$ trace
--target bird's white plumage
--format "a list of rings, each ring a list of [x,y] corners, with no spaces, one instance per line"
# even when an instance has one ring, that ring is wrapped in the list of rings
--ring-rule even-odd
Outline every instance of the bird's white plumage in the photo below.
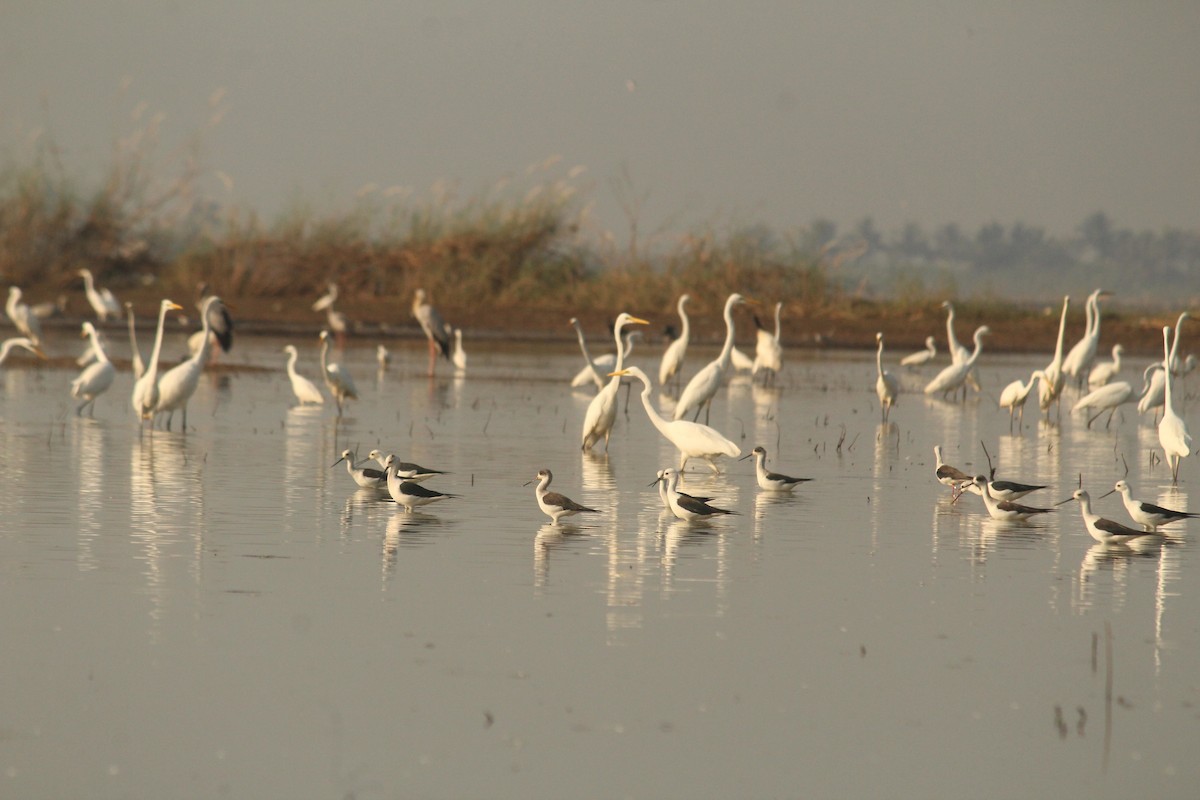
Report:
[[[93,407],[96,399],[111,387],[115,374],[115,369],[104,350],[95,328],[91,322],[85,322],[82,327],[83,335],[90,339],[92,348],[96,356],[96,360],[85,368],[71,384],[71,395],[84,401],[76,409],[77,414],[81,414],[84,408]]]
[[[288,355],[286,369],[294,395],[301,405],[310,404],[324,404],[324,398],[317,385],[306,377],[297,372],[296,365],[298,358],[298,352],[296,346],[288,344],[282,350]]]
[[[968,376],[975,365],[981,352],[982,344],[982,337],[990,333],[988,326],[981,326],[974,332],[974,349],[970,356],[964,361],[950,364],[928,383],[924,390],[925,394],[943,394],[963,388]]]
[[[900,360],[900,365],[907,367],[912,367],[921,366],[927,363],[937,356],[936,338],[932,336],[927,336],[925,342],[925,349],[916,352],[906,356]]]
[[[207,298],[201,313],[202,321],[202,342],[198,351],[182,363],[170,369],[158,379],[158,401],[154,407],[154,414],[168,414],[167,426],[169,430],[174,411],[181,410],[183,419],[183,425],[186,430],[186,420],[187,404],[198,387],[199,379],[208,360],[212,344],[210,337],[211,325],[208,312],[212,307],[221,302],[219,297],[212,295]]]
[[[685,359],[690,337],[690,321],[685,308],[691,297],[685,293],[680,296],[677,302],[677,312],[681,321],[681,331],[679,336],[669,343],[662,358],[659,371],[660,386],[666,386],[672,379],[677,379],[681,372]]]
[[[5,308],[8,317],[24,338],[30,339],[33,343],[40,346],[41,340],[41,328],[40,321],[32,312],[30,308],[22,299],[22,291],[19,287],[11,286]]]
[[[690,380],[680,396],[673,413],[674,420],[680,420],[694,409],[697,417],[700,410],[710,405],[730,365],[734,347],[735,327],[733,317],[733,307],[746,301],[739,293],[733,293],[727,298],[723,313],[726,329],[726,335],[722,349],[718,357],[705,366]]]
[[[163,341],[165,320],[167,313],[172,310],[182,310],[181,306],[168,299],[160,301],[160,307],[154,344],[143,375],[135,381],[131,396],[133,409],[140,420],[152,419],[159,399],[158,366]]]
[[[1172,471],[1172,482],[1177,484],[1180,461],[1191,453],[1192,439],[1182,418],[1175,410],[1172,391],[1173,387],[1173,379],[1169,369],[1164,371],[1164,404],[1163,415],[1158,425],[1158,437]],[[1168,343],[1171,328],[1164,326],[1163,330],[1164,348],[1164,364],[1169,362],[1170,349]]]
[[[616,370],[605,385],[590,402],[584,420],[581,439],[581,449],[587,451],[603,438],[607,452],[609,438],[616,419],[617,405],[617,397],[621,381],[619,372],[623,367],[625,352],[622,334],[624,326],[628,324],[648,324],[648,322],[623,312],[617,318],[614,328],[614,337],[617,348],[617,352],[615,364]]]
[[[107,321],[110,316],[119,318],[121,311],[121,306],[111,291],[106,288],[96,288],[93,275],[89,269],[83,268],[77,272],[84,279],[85,289],[85,294],[89,304],[92,308],[101,322]]]
[[[328,356],[330,333],[326,330],[322,330],[320,334],[320,360],[322,371],[322,376],[327,388],[333,396],[338,408],[338,416],[342,413],[344,403],[348,399],[357,399],[358,395],[354,381],[348,371],[338,363],[329,361]]]
[[[877,369],[876,392],[880,403],[882,420],[886,424],[890,413],[890,409],[895,405],[899,390],[899,382],[891,373],[883,369],[882,360],[884,345],[882,332],[877,332]]]
[[[1122,360],[1123,348],[1122,344],[1115,344],[1112,350],[1112,361],[1096,364],[1091,370],[1088,376],[1088,386],[1092,389],[1105,385],[1111,381],[1120,373]]]

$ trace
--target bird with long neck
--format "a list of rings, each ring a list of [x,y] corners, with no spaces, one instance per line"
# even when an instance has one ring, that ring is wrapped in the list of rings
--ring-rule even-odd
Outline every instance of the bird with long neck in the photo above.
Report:
[[[587,410],[582,430],[581,449],[585,452],[589,450],[603,437],[606,451],[616,417],[618,395],[625,354],[625,347],[622,334],[624,326],[630,324],[649,324],[648,322],[623,312],[618,317],[613,330],[617,348],[615,364],[616,368],[611,375],[608,382],[592,400]]]
[[[1098,300],[1111,294],[1104,289],[1096,289],[1088,298],[1086,306],[1086,323],[1084,336],[1070,350],[1063,363],[1063,373],[1076,381],[1081,390],[1095,357],[1101,332],[1101,314]]]
[[[209,359],[215,338],[212,334],[212,310],[220,305],[220,297],[212,295],[205,300],[201,310],[202,332],[201,342],[198,349],[191,357],[164,373],[158,381],[158,400],[154,409],[154,414],[167,413],[166,427],[169,431],[174,412],[179,409],[182,413],[182,430],[186,433],[187,426],[186,422],[187,404],[197,389],[200,377]]]
[[[1054,357],[1048,366],[1043,370],[1044,376],[1039,385],[1039,408],[1049,416],[1049,408],[1052,403],[1059,400],[1064,383],[1064,377],[1062,369],[1066,321],[1070,299],[1068,294],[1064,299]]]
[[[877,332],[877,373],[876,390],[881,408],[882,423],[887,423],[890,411],[895,404],[899,389],[899,384],[896,378],[882,367],[882,358],[884,347],[883,336],[882,332]]]
[[[146,368],[141,355],[137,341],[135,316],[133,310],[132,302],[126,302],[124,305],[126,311],[128,326],[128,330],[131,348],[131,364],[135,381],[141,377],[144,373]]]
[[[726,334],[723,346],[718,356],[695,375],[682,392],[673,414],[674,420],[681,420],[690,410],[695,409],[693,421],[697,420],[701,408],[705,409],[707,423],[712,399],[716,393],[729,367],[735,338],[735,326],[733,316],[733,309],[736,305],[748,302],[739,293],[733,293],[728,297],[724,307],[723,315],[726,327]]]
[[[1178,483],[1178,475],[1181,459],[1188,456],[1191,452],[1192,440],[1187,430],[1185,422],[1177,413],[1173,404],[1173,382],[1170,370],[1166,369],[1164,373],[1164,406],[1163,415],[1158,425],[1159,440],[1171,468],[1173,485]],[[1168,363],[1170,350],[1169,345],[1170,327],[1164,326],[1163,330],[1164,352],[1164,364]]]
[[[143,374],[135,383],[132,395],[133,409],[140,420],[152,419],[159,398],[158,385],[158,363],[162,347],[165,319],[168,312],[174,310],[183,310],[181,306],[167,299],[161,301],[154,344]]]
[[[109,389],[115,376],[115,370],[104,349],[94,325],[90,322],[84,322],[82,328],[82,336],[90,339],[91,347],[95,355],[95,361],[86,367],[71,385],[71,396],[84,400],[75,410],[79,416],[86,407],[94,412],[94,404],[97,397]]]
[[[678,300],[677,305],[677,311],[681,321],[681,331],[679,336],[670,343],[664,353],[660,367],[660,386],[666,386],[673,378],[677,381],[680,376],[690,338],[690,320],[685,307],[690,298],[689,294],[682,294]]]
[[[585,359],[586,365],[579,375],[586,375],[587,379],[582,380],[578,374],[572,382],[572,386],[583,386],[589,378],[598,389],[602,389],[606,382],[603,374],[590,354],[582,328],[577,318],[572,317],[570,321],[576,332],[581,350]]]

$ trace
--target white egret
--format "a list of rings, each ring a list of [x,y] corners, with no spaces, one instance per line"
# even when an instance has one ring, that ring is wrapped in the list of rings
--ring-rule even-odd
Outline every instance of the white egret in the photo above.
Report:
[[[1021,427],[1023,427],[1023,410],[1029,395],[1037,382],[1047,380],[1044,370],[1033,370],[1029,382],[1025,383],[1018,379],[1005,386],[1000,395],[998,404],[1000,408],[1007,408],[1010,412],[1010,434],[1012,433],[1014,421],[1019,418]]]
[[[614,328],[614,337],[617,347],[615,366],[616,370],[610,374],[609,381],[590,402],[584,420],[581,439],[581,450],[588,451],[603,437],[606,453],[617,412],[617,397],[620,385],[620,371],[624,366],[625,351],[622,334],[624,326],[628,324],[650,324],[646,321],[623,312],[617,318]]]
[[[681,376],[684,362],[690,338],[690,321],[685,308],[691,296],[685,293],[680,296],[677,302],[677,311],[681,321],[681,334],[667,346],[661,361],[659,372],[660,386],[666,387],[671,380],[678,381]]]
[[[1185,421],[1177,414],[1173,403],[1172,390],[1173,381],[1169,368],[1164,373],[1164,406],[1163,415],[1158,425],[1158,434],[1160,443],[1171,467],[1173,484],[1177,484],[1180,459],[1190,455],[1192,440],[1187,430]],[[1170,327],[1163,327],[1164,350],[1164,364],[1169,362],[1168,340],[1170,333]]]
[[[875,386],[881,409],[882,422],[887,423],[891,408],[895,405],[899,390],[899,383],[895,376],[883,369],[882,360],[884,345],[882,332],[877,332],[876,336],[877,342],[877,378]]]
[[[452,356],[452,362],[457,371],[465,371],[467,364],[467,354],[463,348],[462,339],[462,332],[461,328],[454,328],[454,335],[455,341]]]
[[[125,302],[125,307],[128,325],[128,329],[131,351],[131,363],[133,374],[135,381],[141,378],[144,373],[146,368],[141,355],[136,336],[136,322],[132,302]]]
[[[378,344],[376,351],[376,361],[380,370],[386,370],[391,361],[391,354],[383,344]]]
[[[152,419],[159,399],[158,374],[158,364],[162,346],[166,314],[173,310],[183,310],[181,306],[165,298],[160,304],[156,334],[151,353],[142,376],[135,381],[131,397],[133,409],[140,420]]]
[[[13,286],[10,288],[5,310],[10,320],[22,335],[40,346],[41,340],[41,329],[40,320],[31,311],[30,307],[22,301],[22,291],[19,287]]]
[[[593,382],[599,390],[606,386],[608,373],[615,369],[616,359],[616,353],[604,353],[592,359],[586,345],[581,328],[576,318],[572,318],[571,323],[575,328],[586,363],[571,380],[570,384],[571,388],[581,388]],[[634,330],[626,334],[624,338],[624,353],[627,359],[633,351],[636,340],[641,336],[641,330]]]
[[[382,489],[387,489],[387,477],[385,471],[356,466],[353,452],[349,450],[343,450],[339,459],[335,461],[331,468],[342,462],[346,463],[347,472],[355,483],[361,488]]]
[[[40,358],[45,359],[46,355],[37,343],[26,336],[10,338],[4,341],[0,348],[0,365],[2,365],[9,356],[12,351],[17,348],[22,348],[36,355]]]
[[[187,432],[186,417],[187,405],[198,387],[199,380],[210,354],[213,338],[210,312],[222,302],[216,295],[210,295],[205,301],[201,311],[203,327],[200,347],[194,355],[166,372],[158,380],[158,401],[154,407],[154,414],[167,413],[166,429],[170,430],[174,412],[180,409],[182,413],[182,431]]]
[[[730,365],[736,372],[742,372],[753,371],[755,360],[735,346],[730,350]]]
[[[297,348],[290,344],[285,346],[282,351],[288,355],[286,369],[294,395],[301,405],[312,404],[324,404],[324,398],[317,385],[306,377],[297,372],[296,365],[298,358]]]
[[[121,306],[111,291],[107,288],[96,288],[92,272],[87,268],[78,269],[78,274],[83,278],[85,286],[85,296],[101,322],[106,322],[110,316],[119,317],[121,312]]]
[[[1049,417],[1049,408],[1052,403],[1059,400],[1064,383],[1064,377],[1062,369],[1065,328],[1070,299],[1069,295],[1064,297],[1054,357],[1043,371],[1045,376],[1039,385],[1039,408]]]
[[[1173,335],[1173,340],[1171,349],[1168,358],[1167,366],[1175,376],[1183,376],[1185,368],[1185,362],[1180,360],[1179,351],[1182,325],[1185,320],[1190,318],[1190,314],[1186,311],[1179,314]]]
[[[756,315],[753,318],[756,325],[756,353],[752,368],[752,374],[755,379],[762,377],[764,385],[773,384],[782,367],[782,356],[780,314],[783,302],[777,302],[775,308],[775,326],[773,334],[763,328]]]
[[[547,490],[554,477],[549,469],[541,469],[533,480],[526,482],[525,486],[536,482],[535,495],[539,508],[552,519],[552,525],[558,525],[561,518],[567,516],[571,516],[581,513],[599,513],[598,510],[584,506],[557,492]]]
[[[962,388],[964,403],[966,398],[966,392],[965,383],[968,375],[974,367],[981,352],[982,344],[982,337],[990,333],[990,329],[986,326],[981,326],[974,332],[974,350],[966,360],[957,364],[952,364],[943,369],[924,389],[925,394],[934,394],[941,393],[943,397],[952,390],[956,396],[958,389]]]
[[[311,309],[316,312],[327,311],[333,307],[338,298],[338,285],[334,282],[327,283],[327,291],[312,304]]]
[[[707,502],[678,491],[679,472],[672,468],[667,468],[662,471],[661,480],[666,483],[668,503],[673,514],[679,519],[686,520],[706,519],[718,515],[730,515],[738,513],[712,506]]]
[[[1101,314],[1099,304],[1100,298],[1110,296],[1111,292],[1097,288],[1089,297],[1086,304],[1086,327],[1084,335],[1068,353],[1063,363],[1063,374],[1075,380],[1081,389],[1094,361],[1101,332]]]
[[[1114,489],[1101,496],[1100,500],[1118,491],[1121,495],[1124,506],[1132,519],[1143,527],[1145,531],[1150,532],[1157,531],[1159,526],[1184,519],[1200,517],[1200,514],[1186,512],[1170,509],[1146,502],[1137,500],[1132,496],[1132,489],[1125,480],[1120,480],[1115,483]]]
[[[320,360],[323,379],[329,391],[334,398],[338,408],[338,417],[342,415],[344,402],[348,399],[357,399],[357,392],[354,381],[348,372],[338,363],[329,361],[328,356],[330,333],[326,330],[322,330],[320,334],[321,347],[320,352]]]
[[[753,457],[755,461],[756,479],[759,486],[763,491],[782,492],[790,492],[801,483],[810,481],[810,478],[798,478],[770,471],[766,467],[767,452],[763,446],[756,446],[750,453],[740,458],[742,460]]]
[[[936,341],[934,336],[927,336],[925,342],[925,349],[913,353],[902,358],[900,362],[901,366],[910,367],[915,367],[922,366],[936,357],[937,353]]]
[[[53,301],[47,301],[31,305],[30,308],[31,314],[40,320],[51,318],[61,317],[65,314],[68,302],[67,295],[61,294]]]
[[[693,421],[697,420],[701,409],[705,410],[707,423],[711,403],[729,367],[734,343],[735,331],[733,316],[733,307],[746,302],[742,295],[734,293],[727,298],[723,312],[726,328],[726,335],[722,349],[718,357],[705,366],[691,379],[682,392],[674,410],[673,418],[678,421],[694,409]]]
[[[1088,531],[1094,540],[1102,544],[1111,545],[1123,545],[1131,541],[1157,534],[1137,530],[1100,516],[1092,511],[1090,495],[1085,489],[1076,489],[1071,497],[1059,503],[1060,506],[1073,499],[1079,502],[1082,516]]]
[[[115,369],[103,348],[94,325],[90,322],[84,322],[82,326],[82,336],[90,338],[92,348],[96,355],[96,360],[84,369],[81,373],[71,384],[71,396],[84,400],[76,409],[76,415],[81,415],[84,408],[89,408],[90,413],[94,413],[94,401],[102,394],[109,389],[115,376]]]
[[[1003,521],[1024,521],[1034,515],[1052,512],[1056,509],[1022,505],[1010,500],[1002,500],[994,496],[990,489],[990,482],[986,476],[980,475],[971,480],[973,485],[979,488],[986,508],[989,514],[993,519]]]
[[[941,483],[956,491],[964,484],[972,481],[973,477],[958,469],[946,463],[943,459],[941,445],[934,445],[935,462],[935,478]]]
[[[450,328],[445,322],[437,310],[428,302],[425,290],[419,288],[415,291],[412,306],[412,314],[419,324],[426,336],[429,344],[429,375],[433,374],[438,350],[449,362],[451,358],[450,341]]]
[[[1137,397],[1131,384],[1124,381],[1117,381],[1102,386],[1081,397],[1071,409],[1072,414],[1077,413],[1085,409],[1099,409],[1096,413],[1087,420],[1086,427],[1090,428],[1091,424],[1106,411],[1110,413],[1105,427],[1108,428],[1118,407],[1124,404],[1135,401]]]
[[[453,494],[439,492],[422,486],[416,482],[402,479],[397,473],[398,463],[393,456],[389,455],[386,460],[385,472],[387,477],[387,488],[393,500],[404,508],[406,512],[411,513],[416,507],[458,496]]]
[[[396,469],[397,475],[403,480],[419,483],[432,477],[441,475],[450,474],[444,471],[424,467],[414,463],[400,461],[392,456]],[[374,460],[386,469],[387,463],[387,458],[380,450],[372,449],[368,454],[368,460]]]
[[[741,455],[738,446],[709,426],[686,420],[665,420],[651,404],[652,386],[650,380],[640,368],[633,366],[614,374],[627,374],[641,381],[644,387],[640,395],[644,409],[651,422],[665,438],[680,451],[679,473],[683,472],[689,459],[698,458],[707,461],[714,473],[719,473],[715,459],[723,455],[735,458]]]
[[[1089,373],[1087,382],[1090,389],[1094,389],[1107,384],[1120,373],[1122,362],[1123,348],[1122,344],[1115,344],[1112,350],[1112,361],[1096,364]]]

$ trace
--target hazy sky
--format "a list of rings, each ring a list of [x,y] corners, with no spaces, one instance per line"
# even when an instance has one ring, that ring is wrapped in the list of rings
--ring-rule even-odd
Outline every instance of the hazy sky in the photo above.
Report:
[[[558,154],[562,160],[545,176],[561,177],[578,164],[588,169],[573,181],[595,205],[595,223],[624,232],[613,183],[625,170],[645,202],[641,229],[688,230],[706,222],[762,223],[787,230],[822,216],[847,226],[869,214],[886,230],[912,220],[931,228],[954,220],[970,230],[982,223],[1023,221],[1065,234],[1092,211],[1105,210],[1120,226],[1200,228],[1200,7],[1196,2],[697,2],[303,2],[75,2],[7,0],[0,32],[0,157],[27,154],[30,131],[49,127],[73,170],[107,164],[114,135],[132,130],[129,115],[138,103],[165,114],[164,140],[177,143],[204,127],[213,93],[223,88],[224,118],[205,138],[204,165],[233,179],[231,192],[213,181],[216,197],[272,216],[299,197],[326,209],[346,208],[363,185],[411,187],[423,194],[438,179],[454,180],[461,194],[477,193],[512,175],[518,191],[529,184],[526,167]]]

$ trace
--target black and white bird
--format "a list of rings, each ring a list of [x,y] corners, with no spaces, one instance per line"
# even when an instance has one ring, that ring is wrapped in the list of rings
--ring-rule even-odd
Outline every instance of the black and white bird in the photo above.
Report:
[[[1048,508],[1027,506],[1008,500],[998,499],[990,490],[990,483],[986,476],[979,475],[973,479],[973,485],[979,488],[986,508],[990,516],[994,519],[1004,521],[1024,521],[1035,515],[1054,511],[1056,509]]]
[[[215,342],[222,352],[230,352],[233,342],[234,321],[227,306],[222,301],[207,305],[206,300],[213,295],[207,282],[201,282],[197,289],[199,297],[196,304],[202,315],[207,316],[209,336],[211,342]],[[205,334],[203,329],[192,334],[188,340],[189,354],[194,355],[199,352]]]
[[[668,500],[672,512],[678,519],[687,520],[705,519],[720,515],[731,515],[737,512],[712,506],[707,502],[678,491],[679,474],[673,467],[663,470],[661,480],[666,482]]]
[[[664,507],[667,511],[671,511],[670,501],[668,495],[667,482],[663,480],[665,469],[660,469],[657,473],[656,480],[648,485],[653,486],[657,484],[660,498]],[[713,499],[712,497],[691,495],[683,492],[679,492],[680,495],[686,496],[698,501],[706,503]]]
[[[457,495],[439,492],[422,486],[416,482],[402,479],[396,472],[398,462],[390,454],[386,460],[387,488],[393,500],[404,508],[406,512],[411,513],[416,507],[451,498],[457,497]]]
[[[401,461],[390,454],[386,455],[377,449],[372,449],[368,454],[368,460],[374,460],[386,470],[388,458],[392,458],[396,466],[396,473],[401,479],[415,483],[419,483],[436,476],[450,474],[445,471],[427,468],[414,463]]]
[[[580,513],[599,513],[597,509],[584,506],[560,493],[547,490],[554,477],[549,469],[540,469],[535,478],[525,483],[526,486],[536,482],[535,495],[539,508],[551,518],[553,525],[557,525],[562,517],[573,516]]]
[[[1100,500],[1114,493],[1120,493],[1126,509],[1132,519],[1143,527],[1146,532],[1156,531],[1159,526],[1180,520],[1198,517],[1200,514],[1186,512],[1169,509],[1133,498],[1131,488],[1125,480],[1120,480],[1115,483],[1114,489],[1101,496]]]
[[[1161,534],[1134,529],[1121,524],[1110,519],[1104,518],[1092,511],[1090,496],[1086,490],[1077,489],[1071,497],[1061,501],[1058,505],[1064,504],[1073,499],[1079,502],[1082,516],[1089,533],[1095,541],[1107,545],[1123,545],[1145,537],[1156,536]]]
[[[387,488],[387,476],[384,471],[366,467],[358,467],[355,462],[354,453],[349,449],[342,451],[341,456],[330,468],[337,466],[337,464],[345,462],[347,470],[350,476],[359,487],[364,488],[383,489]]]
[[[934,445],[934,452],[936,461],[935,476],[938,481],[956,491],[963,485],[973,481],[973,477],[965,473],[957,468],[947,464],[943,459],[941,445]]]
[[[412,313],[428,339],[429,345],[431,371],[438,350],[447,361],[451,361],[451,330],[440,314],[429,302],[424,289],[419,288],[415,291],[412,307]]]
[[[1036,485],[1004,480],[989,480],[990,494],[997,499],[1011,501],[1019,499],[1035,491],[1046,488],[1046,485]],[[982,489],[972,480],[971,482],[960,486],[961,490],[982,496]]]
[[[792,491],[799,484],[813,479],[807,478],[798,478],[766,470],[766,462],[767,454],[765,448],[757,445],[751,452],[738,460],[743,460],[753,457],[755,461],[756,477],[759,487],[765,491],[786,492]]]

